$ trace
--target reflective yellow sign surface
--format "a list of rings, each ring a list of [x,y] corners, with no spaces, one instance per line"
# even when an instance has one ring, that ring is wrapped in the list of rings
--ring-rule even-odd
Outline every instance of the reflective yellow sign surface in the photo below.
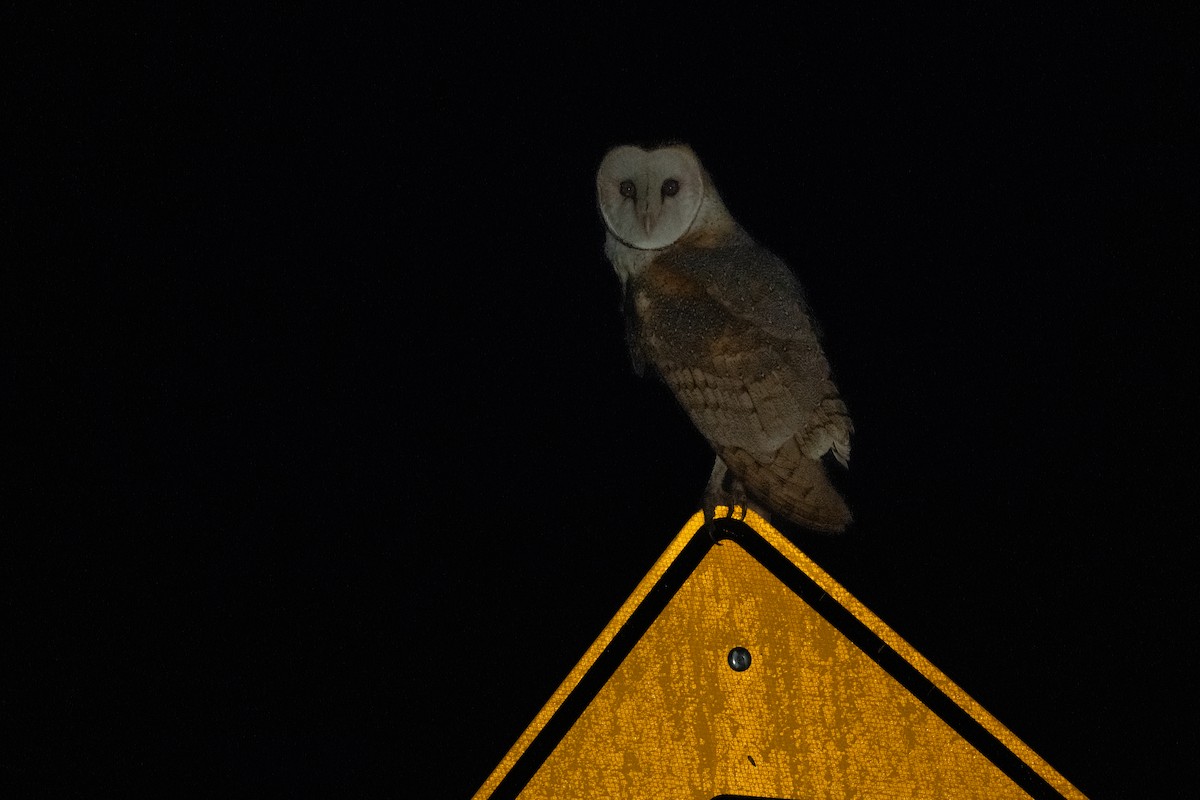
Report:
[[[765,522],[751,513],[746,521],[758,536],[709,545],[699,517],[693,518],[478,793],[475,798],[712,798],[724,794],[779,798],[1003,798],[1042,795],[1081,798],[1081,794]],[[658,598],[668,598],[636,640],[623,644],[618,640],[642,606]],[[690,544],[698,562],[681,575],[681,555]]]

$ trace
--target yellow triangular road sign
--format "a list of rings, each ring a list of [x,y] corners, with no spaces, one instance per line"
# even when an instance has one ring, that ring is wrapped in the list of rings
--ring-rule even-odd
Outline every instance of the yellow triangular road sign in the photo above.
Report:
[[[766,798],[1032,797],[1083,798],[1081,793],[759,516],[750,511],[744,524],[722,520],[729,537],[714,544],[698,515],[690,520],[475,796],[475,800],[507,798],[674,798],[704,800],[724,795]]]

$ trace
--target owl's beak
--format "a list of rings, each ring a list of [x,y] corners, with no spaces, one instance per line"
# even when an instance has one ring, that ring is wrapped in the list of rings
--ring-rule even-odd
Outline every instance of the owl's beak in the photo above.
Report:
[[[641,206],[638,210],[645,232],[649,235],[656,221],[657,214],[655,212],[656,210],[651,208],[651,204],[648,197],[641,202]]]

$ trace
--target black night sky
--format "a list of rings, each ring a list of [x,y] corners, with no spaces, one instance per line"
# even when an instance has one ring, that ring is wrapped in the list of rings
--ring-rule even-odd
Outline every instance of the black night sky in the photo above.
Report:
[[[662,384],[632,375],[594,197],[593,170],[611,145],[684,140],[697,150],[738,222],[797,271],[825,334],[825,349],[857,427],[851,468],[842,481],[857,524],[841,538],[787,530],[804,551],[1090,797],[1180,796],[1196,752],[1194,671],[1197,450],[1195,305],[1200,251],[1196,22],[1140,12],[1024,17],[993,12],[890,16],[824,12],[787,18],[717,18],[693,31],[653,20],[555,22],[465,13],[432,26],[386,12],[276,9],[114,15],[87,7],[23,26],[9,103],[22,144],[7,155],[4,203],[14,238],[3,288],[5,395],[13,398],[6,507],[1,785],[7,796],[94,796],[146,787],[173,794],[470,797],[698,505],[711,453]]]

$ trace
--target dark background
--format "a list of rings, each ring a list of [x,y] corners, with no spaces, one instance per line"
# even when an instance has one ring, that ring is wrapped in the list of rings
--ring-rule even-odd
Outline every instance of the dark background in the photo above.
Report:
[[[977,12],[690,18],[696,29],[614,8],[571,27],[543,18],[448,16],[436,26],[374,12],[272,10],[116,16],[85,8],[14,26],[9,109],[22,143],[6,157],[5,211],[15,243],[2,297],[13,480],[6,486],[4,683],[0,785],[52,796],[151,786],[171,792],[471,796],[696,507],[712,458],[663,385],[633,377],[622,340],[617,280],[604,256],[592,175],[608,146],[679,139],[695,146],[737,220],[796,269],[825,332],[827,353],[858,428],[845,487],[858,523],[841,538],[789,531],[802,549],[1090,797],[1181,796],[1194,754],[1195,389],[1198,230],[1196,21],[1138,12],[1024,16]]]

